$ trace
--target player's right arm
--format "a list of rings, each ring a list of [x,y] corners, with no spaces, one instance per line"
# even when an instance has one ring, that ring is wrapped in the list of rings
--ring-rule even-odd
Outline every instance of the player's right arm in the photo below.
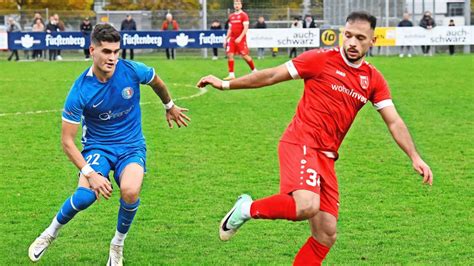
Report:
[[[241,89],[258,88],[272,85],[274,84],[292,79],[286,64],[285,64],[272,68],[266,69],[246,75],[236,79],[232,80],[228,83],[221,80],[211,75],[204,77],[197,83],[197,87],[201,88],[210,85],[220,90],[235,89]]]
[[[70,123],[63,120],[62,124],[61,137],[61,141],[62,147],[64,151],[68,157],[79,170],[83,169],[87,164],[81,153],[77,147],[74,141],[79,127],[79,124]],[[94,171],[86,174],[81,172],[81,175],[85,176],[90,185],[91,189],[95,191],[97,199],[99,199],[99,193],[103,195],[106,200],[110,198],[112,192],[112,188],[110,182],[105,178]]]
[[[226,49],[227,41],[229,40],[231,32],[231,25],[229,22],[229,25],[226,36],[223,42],[223,48]]]

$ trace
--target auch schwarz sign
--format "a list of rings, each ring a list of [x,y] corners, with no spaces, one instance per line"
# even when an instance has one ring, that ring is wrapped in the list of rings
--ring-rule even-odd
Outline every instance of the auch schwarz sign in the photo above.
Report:
[[[226,35],[226,31],[125,31],[121,33],[121,48],[126,49],[183,48],[205,48],[222,47]],[[8,34],[8,48],[12,50],[32,50],[36,49],[40,50],[53,49],[87,49],[90,45],[90,36],[82,34],[81,32],[60,32],[49,34],[41,32],[13,32]]]
[[[410,27],[396,28],[396,45],[469,45],[474,44],[474,26],[458,26],[454,27],[440,26],[429,30],[419,27]]]
[[[320,47],[320,33],[319,29],[315,28],[309,29],[250,29],[247,34],[247,43],[249,48],[255,48],[259,47],[261,48],[284,47]]]

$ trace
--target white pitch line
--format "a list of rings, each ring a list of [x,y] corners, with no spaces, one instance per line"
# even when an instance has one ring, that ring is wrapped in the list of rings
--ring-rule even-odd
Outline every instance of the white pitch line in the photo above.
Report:
[[[55,109],[51,110],[47,110],[29,111],[25,112],[5,113],[0,113],[0,117],[8,116],[27,115],[34,115],[48,113],[62,112],[64,110],[62,109]],[[203,95],[209,91],[205,88],[198,88],[199,92],[193,95],[180,97],[173,99],[173,101],[185,100],[194,98],[199,97]],[[194,88],[195,90],[196,87],[189,85],[186,84],[170,83],[171,86],[176,87],[180,86],[181,87],[187,87]],[[142,105],[156,104],[156,100],[152,102],[143,102],[139,104]]]

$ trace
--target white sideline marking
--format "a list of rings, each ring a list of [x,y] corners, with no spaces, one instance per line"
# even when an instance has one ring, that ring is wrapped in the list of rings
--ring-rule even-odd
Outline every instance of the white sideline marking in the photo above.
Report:
[[[0,113],[0,117],[8,116],[27,115],[33,115],[49,113],[61,112],[64,110],[62,109],[55,109],[51,110],[45,110],[29,111],[25,112],[5,113]],[[195,94],[189,96],[185,96],[173,99],[173,101],[176,101],[190,99],[198,97],[203,95],[209,91],[205,88],[198,88],[199,92]],[[196,89],[196,87],[189,85],[186,84],[170,83],[171,86],[176,87],[180,86],[181,87],[188,87]],[[158,104],[157,103],[157,102],[141,102],[140,105]]]

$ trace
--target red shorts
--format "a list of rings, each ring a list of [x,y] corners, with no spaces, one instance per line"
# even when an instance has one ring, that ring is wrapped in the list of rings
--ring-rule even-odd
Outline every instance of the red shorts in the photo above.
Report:
[[[285,194],[289,194],[297,190],[306,190],[314,192],[320,195],[320,210],[334,215],[337,219],[338,215],[339,201],[338,184],[334,166],[335,160],[327,157],[325,154],[313,148],[307,147],[303,145],[294,144],[280,141],[278,149],[280,166],[280,193]]]
[[[226,51],[227,54],[231,53],[232,54],[248,55],[249,54],[249,50],[247,44],[245,36],[239,44],[235,43],[235,38],[230,38],[227,44]]]

